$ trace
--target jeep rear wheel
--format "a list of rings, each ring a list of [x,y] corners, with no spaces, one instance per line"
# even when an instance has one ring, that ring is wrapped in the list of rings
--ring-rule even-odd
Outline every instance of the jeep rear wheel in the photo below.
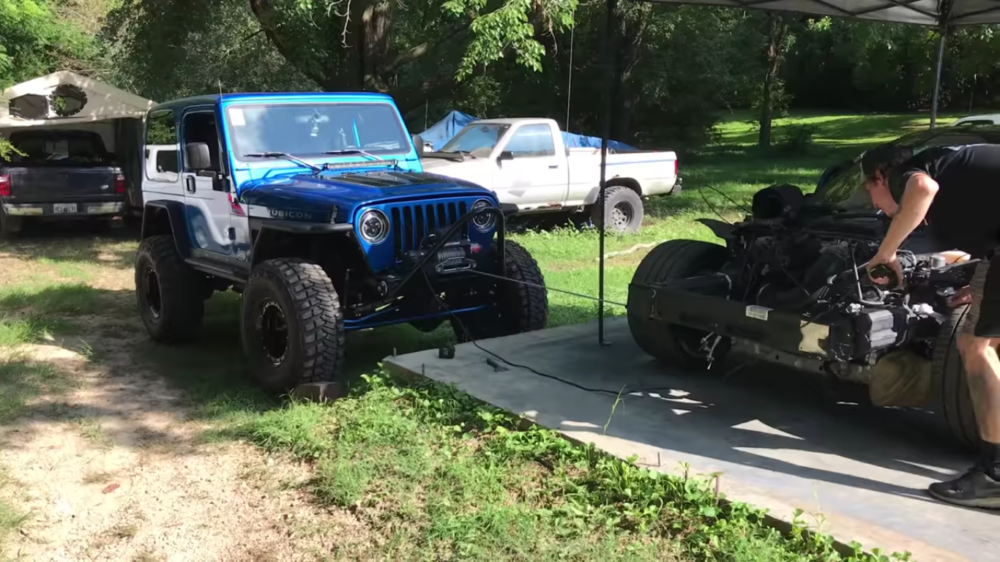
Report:
[[[956,344],[967,317],[968,305],[956,308],[942,326],[934,345],[932,372],[933,388],[939,399],[934,411],[945,424],[957,442],[963,447],[973,450],[977,448],[979,443],[978,425],[970,396],[965,370]]]
[[[544,286],[544,278],[538,265],[527,250],[515,242],[507,241],[505,245],[506,276],[511,281],[495,280],[479,284],[477,291],[480,301],[489,301],[489,308],[453,317],[451,321],[453,329],[459,342],[499,337],[543,329],[547,326],[548,314],[547,292]]]
[[[200,333],[204,312],[204,303],[200,296],[200,289],[205,280],[185,263],[177,251],[174,239],[168,235],[150,237],[142,241],[137,252],[135,268],[135,285],[140,316],[150,336],[156,342],[173,343],[195,340]]]
[[[726,247],[701,241],[683,240],[672,240],[657,246],[642,260],[633,277],[632,283],[651,284],[668,282],[720,270],[728,258]],[[665,363],[691,369],[705,369],[708,365],[707,354],[702,343],[709,334],[703,331],[650,319],[647,311],[628,309],[628,323],[632,336],[642,350]],[[713,359],[720,359],[729,348],[730,340],[723,338],[714,345]]]
[[[262,263],[253,270],[244,294],[241,328],[244,349],[255,377],[264,388],[271,391],[286,391],[304,383],[329,382],[335,380],[343,363],[345,340],[342,315],[338,295],[325,271],[318,265],[295,259],[274,259]]]

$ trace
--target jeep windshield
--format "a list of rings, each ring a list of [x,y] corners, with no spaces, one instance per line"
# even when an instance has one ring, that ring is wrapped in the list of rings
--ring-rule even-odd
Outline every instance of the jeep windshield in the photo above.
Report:
[[[329,158],[331,152],[336,152],[379,155],[406,154],[411,146],[397,114],[391,105],[383,103],[316,103],[311,104],[253,105],[234,105],[227,108],[227,119],[235,156],[243,160],[255,160],[267,154],[283,153],[301,158],[324,157]]]
[[[494,123],[484,123],[466,126],[452,139],[441,148],[439,152],[447,154],[470,154],[474,156],[488,157],[493,149],[509,128],[510,125]]]

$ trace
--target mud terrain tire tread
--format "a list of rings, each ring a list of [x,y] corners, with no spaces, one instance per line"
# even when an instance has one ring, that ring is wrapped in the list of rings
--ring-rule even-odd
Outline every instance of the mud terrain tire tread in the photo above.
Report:
[[[726,261],[728,254],[725,247],[707,242],[690,240],[672,240],[655,247],[641,262],[632,279],[633,283],[653,283],[685,278],[707,268],[716,269]],[[630,309],[628,313],[629,327],[634,339],[641,349],[666,364],[689,368],[705,368],[705,362],[688,354],[680,345],[678,329],[682,327],[660,322],[651,321],[643,317],[643,311],[635,311]]]
[[[136,255],[135,277],[136,293],[140,314],[150,336],[155,341],[165,343],[181,343],[196,340],[201,332],[204,314],[204,302],[200,295],[203,278],[183,261],[177,250],[173,237],[169,235],[160,235],[147,238],[141,242]],[[159,320],[151,318],[148,305],[145,301],[143,271],[142,264],[146,259],[156,273],[160,291],[161,309]]]
[[[262,262],[252,272],[245,290],[241,329],[244,348],[257,380],[269,391],[285,391],[304,383],[333,382],[343,367],[346,339],[343,327],[343,315],[338,295],[329,277],[320,265],[293,258],[280,258]],[[256,336],[256,302],[259,297],[268,297],[277,302],[286,316],[289,332],[289,353],[293,354],[285,368],[275,369],[263,363],[260,351],[253,340]]]
[[[499,291],[502,311],[515,311],[511,314],[501,314],[499,321],[487,317],[469,316],[464,315],[458,322],[452,321],[453,329],[459,341],[465,341],[510,335],[544,329],[548,322],[548,310],[547,291],[544,287],[544,277],[535,259],[519,243],[505,240],[505,264],[507,277],[513,280],[526,282],[538,286],[531,286],[509,281],[499,281]]]
[[[934,345],[932,369],[933,387],[939,401],[935,410],[938,416],[945,424],[955,439],[962,447],[975,450],[979,443],[979,432],[961,358],[956,345],[958,336],[966,319],[968,305],[956,308],[942,326]]]
[[[608,186],[605,191],[604,215],[608,218],[614,206],[621,202],[625,202],[631,205],[633,209],[632,220],[621,231],[612,224],[611,229],[623,234],[634,234],[640,230],[644,216],[644,207],[641,197],[630,188],[622,186]],[[592,221],[599,229],[604,222],[600,212],[601,208],[599,204],[595,203],[592,208]]]

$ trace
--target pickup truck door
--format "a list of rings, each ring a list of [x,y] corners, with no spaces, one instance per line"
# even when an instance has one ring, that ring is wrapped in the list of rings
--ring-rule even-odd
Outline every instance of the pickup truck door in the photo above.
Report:
[[[214,107],[188,109],[183,115],[181,126],[182,183],[184,190],[186,218],[193,250],[228,256],[233,254],[235,237],[230,218],[231,206],[226,185],[218,123]],[[207,168],[195,169],[187,154],[189,146],[195,144],[206,144],[211,158]]]
[[[551,126],[543,123],[520,125],[508,134],[499,147],[493,177],[493,188],[503,203],[516,204],[522,210],[563,206],[568,188],[567,157],[555,149],[563,143],[557,143]]]

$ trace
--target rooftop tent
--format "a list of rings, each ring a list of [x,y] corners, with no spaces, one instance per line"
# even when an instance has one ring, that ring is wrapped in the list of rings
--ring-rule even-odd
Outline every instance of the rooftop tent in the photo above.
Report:
[[[24,127],[43,125],[67,125],[125,118],[141,118],[154,102],[103,83],[68,71],[59,71],[11,87],[0,93],[0,128]]]
[[[456,110],[452,110],[442,119],[418,135],[425,141],[432,144],[434,150],[439,150],[466,125],[471,122],[476,120],[476,118]]]
[[[141,207],[141,189],[139,178],[141,174],[142,118],[154,102],[103,83],[68,71],[59,71],[8,88],[0,93],[0,135],[6,136],[20,128],[85,130],[101,135],[106,148],[115,155],[128,184],[126,201],[133,209]]]

